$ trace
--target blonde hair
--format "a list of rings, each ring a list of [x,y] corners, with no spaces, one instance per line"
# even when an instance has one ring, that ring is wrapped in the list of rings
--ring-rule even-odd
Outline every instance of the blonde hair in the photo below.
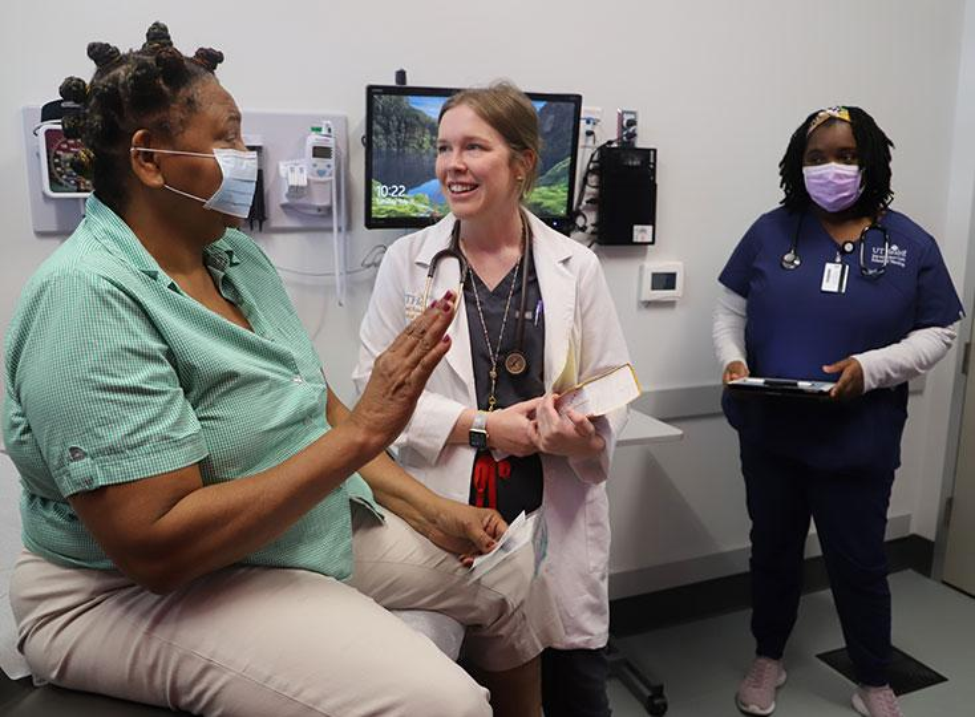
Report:
[[[534,160],[526,163],[524,178],[521,188],[521,197],[525,198],[530,192],[537,178],[537,170],[541,146],[537,113],[530,99],[512,83],[500,80],[485,88],[469,88],[456,93],[445,102],[439,113],[438,124],[449,110],[462,105],[468,106],[503,138],[512,154],[522,158],[526,152],[531,152]]]

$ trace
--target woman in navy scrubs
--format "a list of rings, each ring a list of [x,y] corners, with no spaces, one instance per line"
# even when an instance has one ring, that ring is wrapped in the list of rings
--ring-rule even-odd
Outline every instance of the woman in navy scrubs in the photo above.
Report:
[[[853,707],[862,715],[874,717],[901,715],[887,676],[891,647],[891,604],[884,544],[887,510],[906,416],[908,381],[930,369],[948,351],[956,336],[953,326],[964,314],[934,238],[906,216],[890,208],[890,140],[867,113],[856,107],[834,107],[811,114],[794,133],[780,165],[783,206],[761,216],[745,234],[718,279],[724,287],[715,312],[714,340],[725,382],[748,375],[836,382],[828,400],[762,397],[737,398],[726,390],[723,409],[738,434],[751,528],[752,626],[757,654],[735,697],[744,714],[767,715],[774,711],[776,691],[787,679],[781,659],[799,607],[804,546],[811,518],[815,520],[844,636],[860,685],[853,696]]]

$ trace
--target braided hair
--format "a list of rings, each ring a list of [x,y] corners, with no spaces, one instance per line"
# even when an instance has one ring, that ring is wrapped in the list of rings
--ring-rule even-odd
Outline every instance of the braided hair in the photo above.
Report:
[[[891,176],[891,149],[895,146],[869,114],[858,107],[847,106],[857,150],[858,163],[863,172],[863,192],[851,210],[858,216],[875,217],[891,203],[894,194],[890,186]],[[784,196],[780,203],[791,213],[802,211],[810,205],[811,201],[805,187],[803,175],[803,157],[806,148],[808,128],[819,112],[814,112],[794,131],[780,164],[780,185],[784,192]],[[826,121],[822,126],[845,120],[833,118]]]
[[[122,53],[117,47],[103,42],[91,42],[87,48],[87,56],[97,65],[90,84],[77,77],[68,77],[61,84],[59,92],[67,107],[77,106],[77,111],[66,113],[62,121],[65,137],[81,139],[86,149],[80,156],[75,169],[93,182],[95,196],[119,214],[125,205],[131,140],[136,130],[147,129],[172,137],[181,133],[184,119],[198,109],[193,87],[200,81],[214,76],[215,69],[224,59],[222,52],[209,48],[199,48],[193,57],[187,57],[175,48],[166,25],[155,21],[148,29],[145,42],[141,48]]]

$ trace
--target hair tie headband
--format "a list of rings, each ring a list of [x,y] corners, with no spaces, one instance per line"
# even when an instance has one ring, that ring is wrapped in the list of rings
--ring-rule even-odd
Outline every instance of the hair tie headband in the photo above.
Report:
[[[842,120],[852,125],[852,122],[849,111],[846,107],[838,106],[833,106],[819,111],[812,120],[807,130],[806,135],[808,137],[820,126],[829,120],[833,119]]]

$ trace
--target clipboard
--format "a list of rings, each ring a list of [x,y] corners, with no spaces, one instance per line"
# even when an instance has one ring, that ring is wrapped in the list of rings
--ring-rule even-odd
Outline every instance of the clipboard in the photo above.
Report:
[[[749,376],[731,381],[726,385],[729,390],[739,395],[753,395],[780,396],[796,398],[817,399],[830,399],[829,394],[836,382],[793,379],[754,377]]]
[[[641,395],[643,391],[633,366],[627,363],[604,372],[578,384],[561,394],[558,400],[558,412],[563,415],[570,408],[583,415],[591,417],[601,416],[627,405]]]

